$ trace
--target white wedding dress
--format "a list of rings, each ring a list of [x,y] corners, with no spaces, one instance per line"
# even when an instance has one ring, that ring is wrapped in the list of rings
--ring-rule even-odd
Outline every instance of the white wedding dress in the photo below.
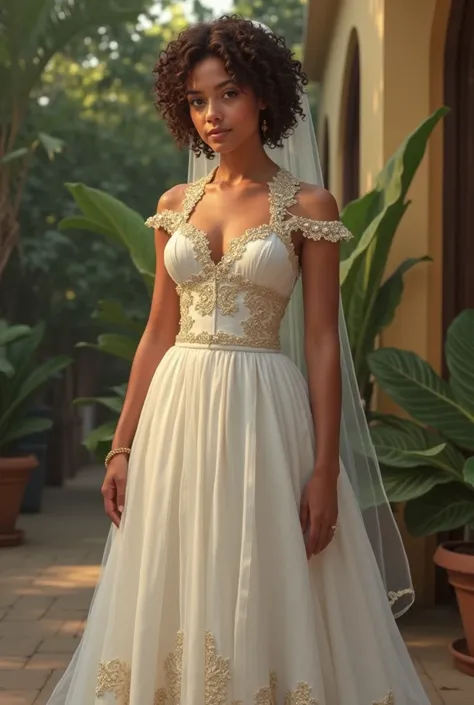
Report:
[[[181,308],[181,328],[175,344],[165,355],[155,372],[141,415],[130,458],[125,508],[120,529],[112,528],[110,548],[79,651],[51,699],[50,705],[319,705],[429,705],[397,627],[348,477],[342,467],[339,482],[339,528],[327,549],[307,562],[299,518],[300,495],[313,467],[314,437],[306,381],[291,360],[279,351],[279,327],[299,270],[290,235],[297,230],[310,238],[336,241],[350,236],[340,222],[318,222],[291,215],[287,209],[294,204],[300,182],[282,168],[270,185],[270,224],[250,229],[234,241],[218,264],[214,264],[206,235],[188,221],[214,173],[188,186],[182,212],[165,211],[148,219],[147,225],[164,228],[171,235],[165,251],[165,266],[177,284]]]

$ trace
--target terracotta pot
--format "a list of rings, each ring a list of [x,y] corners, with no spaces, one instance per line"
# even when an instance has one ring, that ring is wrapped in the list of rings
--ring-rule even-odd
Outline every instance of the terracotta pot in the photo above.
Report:
[[[455,661],[456,668],[467,675],[474,677],[474,657],[469,655],[467,651],[466,639],[457,639],[449,646],[449,650]]]
[[[32,471],[39,463],[35,455],[29,455],[21,457],[0,457],[0,547],[20,545],[23,541],[23,532],[14,528],[19,512],[26,486]]]
[[[451,647],[451,651],[456,661],[456,666],[461,670],[468,671],[460,666],[467,660],[474,662],[474,542],[451,541],[440,545],[437,549],[434,556],[434,563],[447,570],[449,583],[454,587],[464,629],[466,643],[464,649],[460,648],[460,641],[455,641]],[[464,656],[461,660],[457,658],[457,654]]]

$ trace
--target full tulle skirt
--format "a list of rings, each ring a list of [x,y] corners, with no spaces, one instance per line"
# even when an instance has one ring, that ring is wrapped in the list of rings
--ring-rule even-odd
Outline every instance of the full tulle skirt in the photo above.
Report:
[[[120,529],[111,528],[101,578],[94,597],[82,643],[48,705],[90,705],[109,702],[132,705],[430,705],[397,629],[351,486],[343,467],[339,476],[339,528],[327,549],[307,562],[299,517],[300,496],[314,465],[314,436],[306,383],[295,364],[278,352],[177,345],[168,351],[155,372],[143,409],[130,457],[125,506]]]

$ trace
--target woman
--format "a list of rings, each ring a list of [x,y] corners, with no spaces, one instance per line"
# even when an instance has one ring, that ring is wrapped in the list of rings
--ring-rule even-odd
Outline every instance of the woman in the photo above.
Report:
[[[160,197],[157,213],[146,222],[155,229],[156,277],[149,320],[133,364],[125,403],[108,458],[103,490],[106,511],[114,524],[108,556],[80,649],[52,698],[52,703],[122,702],[126,705],[277,705],[429,705],[395,625],[390,605],[400,600],[412,604],[412,590],[402,569],[397,586],[390,565],[402,547],[390,512],[391,562],[377,561],[368,536],[386,539],[378,524],[389,506],[381,495],[379,475],[371,484],[374,462],[360,414],[357,438],[348,428],[347,404],[361,405],[350,389],[354,379],[339,338],[339,242],[351,237],[339,220],[335,199],[319,185],[302,182],[274,160],[296,155],[296,163],[318,168],[303,88],[307,80],[282,39],[247,20],[226,17],[186,29],[162,54],[155,69],[157,106],[179,144],[191,146],[193,174],[204,174],[190,184],[175,186]],[[300,271],[304,304],[304,346],[307,382],[296,365],[280,349],[280,326]],[[365,484],[376,498],[358,507],[354,489]],[[355,459],[361,462],[367,477],[346,470]],[[297,288],[292,300],[293,340],[299,297]]]

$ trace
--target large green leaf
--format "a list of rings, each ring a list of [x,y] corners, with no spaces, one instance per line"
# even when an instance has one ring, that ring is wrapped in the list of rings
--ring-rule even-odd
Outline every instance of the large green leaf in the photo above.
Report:
[[[44,324],[41,322],[29,330],[29,335],[21,336],[10,342],[6,349],[7,356],[15,371],[14,375],[9,378],[8,383],[2,386],[2,393],[0,401],[0,418],[5,410],[15,403],[19,395],[21,386],[24,380],[31,372],[34,362],[37,350],[44,336]]]
[[[16,340],[31,334],[32,329],[28,326],[24,325],[10,325],[4,320],[0,318],[0,347],[8,345]]]
[[[447,363],[450,373],[450,385],[458,402],[474,417],[474,309],[467,309],[457,316],[449,328],[445,347]]]
[[[404,204],[400,205],[396,203],[389,205],[370,222],[356,246],[351,253],[349,257],[341,262],[340,271],[340,279],[343,296],[345,295],[347,287],[347,281],[350,281],[351,270],[356,267],[359,261],[374,240],[379,234],[379,228],[382,228],[386,223],[396,227],[404,211]]]
[[[0,160],[0,166],[4,165],[22,158],[28,154],[29,150],[24,147],[12,151],[3,156]]]
[[[82,397],[74,400],[74,404],[82,406],[87,405],[95,404],[99,404],[110,410],[119,414],[121,413],[123,405],[123,400],[119,397]]]
[[[84,443],[85,446],[90,452],[95,453],[100,443],[107,443],[110,448],[110,443],[112,442],[116,426],[116,422],[108,422],[93,430],[87,437]]]
[[[424,155],[429,137],[440,120],[450,112],[448,107],[442,106],[424,121],[404,140],[378,176],[376,182],[376,188],[384,193],[387,200],[392,201],[396,200],[401,192],[406,195],[419,165]]]
[[[9,344],[8,351],[9,358],[13,363],[16,370],[21,377],[24,370],[29,367],[43,339],[45,331],[45,326],[43,322],[40,322],[30,330],[30,334],[17,338]]]
[[[378,291],[375,302],[373,314],[373,325],[370,332],[372,340],[381,332],[392,323],[396,310],[401,302],[404,286],[404,275],[413,267],[418,263],[432,261],[432,257],[424,256],[425,257],[409,258],[404,261],[382,285]]]
[[[436,467],[444,467],[438,458],[446,448],[446,443],[434,445],[426,431],[421,439],[414,438],[411,434],[406,433],[401,430],[382,425],[378,425],[371,428],[371,436],[379,461],[388,466],[400,468],[411,468],[416,467],[422,463]]]
[[[423,450],[438,446],[443,443],[443,438],[437,434],[431,429],[427,429],[413,420],[380,413],[371,413],[374,420],[383,423],[376,426],[371,424],[370,428],[372,435],[375,428],[387,428],[403,435],[403,443],[413,450],[417,448]],[[426,464],[439,469],[446,473],[453,481],[462,479],[465,460],[463,453],[453,444],[448,441],[442,451],[426,460]]]
[[[136,212],[117,199],[100,190],[88,187],[83,184],[68,183],[67,186],[83,213],[90,223],[100,223],[100,233],[106,234],[112,231],[114,241],[118,238],[125,247],[129,250],[132,261],[144,279],[149,289],[153,287],[155,268],[155,252],[152,232],[145,225],[142,217]]]
[[[123,241],[115,231],[110,227],[108,227],[102,222],[90,219],[84,216],[75,216],[67,217],[61,220],[58,225],[59,229],[64,230],[72,229],[77,230],[84,230],[104,235],[119,244],[123,245]]]
[[[0,442],[0,448],[5,447],[13,441],[16,441],[27,436],[41,432],[50,429],[53,424],[50,419],[40,418],[24,418],[8,427],[6,431],[2,436]]]
[[[474,487],[474,455],[466,460],[463,473],[465,482],[470,485]]]
[[[377,191],[372,190],[361,197],[347,204],[341,214],[341,220],[351,233],[354,238],[341,242],[341,260],[347,259],[351,253],[357,246],[368,225],[380,212],[380,195]]]
[[[40,132],[38,135],[38,141],[46,152],[51,161],[57,153],[61,152],[65,144],[63,140],[54,137],[48,134]]]
[[[451,482],[451,479],[441,471],[433,468],[421,465],[414,468],[394,468],[381,465],[381,471],[385,490],[389,501],[395,503],[403,502],[403,503],[424,495],[437,485]]]
[[[0,435],[8,433],[8,422],[14,411],[24,402],[29,399],[48,381],[72,362],[72,359],[66,356],[59,356],[49,359],[34,367],[33,371],[25,378],[21,380],[18,392],[12,402],[5,410],[0,419]]]
[[[360,346],[359,341],[360,335],[364,333],[367,326],[364,319],[370,315],[374,301],[368,298],[369,282],[373,275],[374,259],[378,238],[392,239],[407,207],[402,200],[387,204],[383,209],[368,225],[357,247],[348,259],[341,264],[341,289],[349,336],[355,357]],[[384,263],[380,278],[382,277],[385,265]],[[378,285],[374,292],[378,291]],[[357,364],[357,358],[353,361]]]
[[[394,235],[409,203],[405,201],[408,190],[426,149],[427,142],[432,131],[449,109],[443,107],[436,111],[407,137],[379,175],[372,196],[360,199],[344,211],[343,220],[349,228],[354,227],[363,232],[349,256],[341,263],[341,276],[342,298],[357,377],[361,391],[364,397],[369,380],[366,356],[373,349],[378,331],[390,320],[397,305],[398,293],[401,297],[400,281],[388,285],[381,295],[386,298],[390,293],[390,300],[384,302],[379,293]]]
[[[116,385],[110,388],[113,391],[123,400],[125,397],[128,385],[129,384],[125,383],[121,385]]]
[[[104,334],[100,336],[99,335],[97,343],[79,343],[76,347],[85,347],[101,351],[126,360],[132,363],[138,343],[138,340],[124,335],[114,334]]]
[[[437,430],[444,436],[450,439],[462,448],[474,450],[474,415],[457,401],[449,385],[435,373],[431,366],[414,353],[390,348],[384,348],[371,353],[368,357],[369,366],[381,388],[398,404],[417,420]]]
[[[461,483],[453,483],[437,485],[427,493],[409,502],[405,508],[405,521],[408,531],[414,536],[427,536],[446,531],[450,531],[474,522],[474,492]]]
[[[7,377],[11,378],[14,374],[14,368],[4,355],[0,349],[0,374],[4,374]]]
[[[142,336],[144,329],[144,323],[140,323],[130,318],[125,312],[122,305],[118,301],[106,300],[99,301],[97,312],[94,315],[97,319],[109,324],[117,326],[133,334],[137,337]]]

